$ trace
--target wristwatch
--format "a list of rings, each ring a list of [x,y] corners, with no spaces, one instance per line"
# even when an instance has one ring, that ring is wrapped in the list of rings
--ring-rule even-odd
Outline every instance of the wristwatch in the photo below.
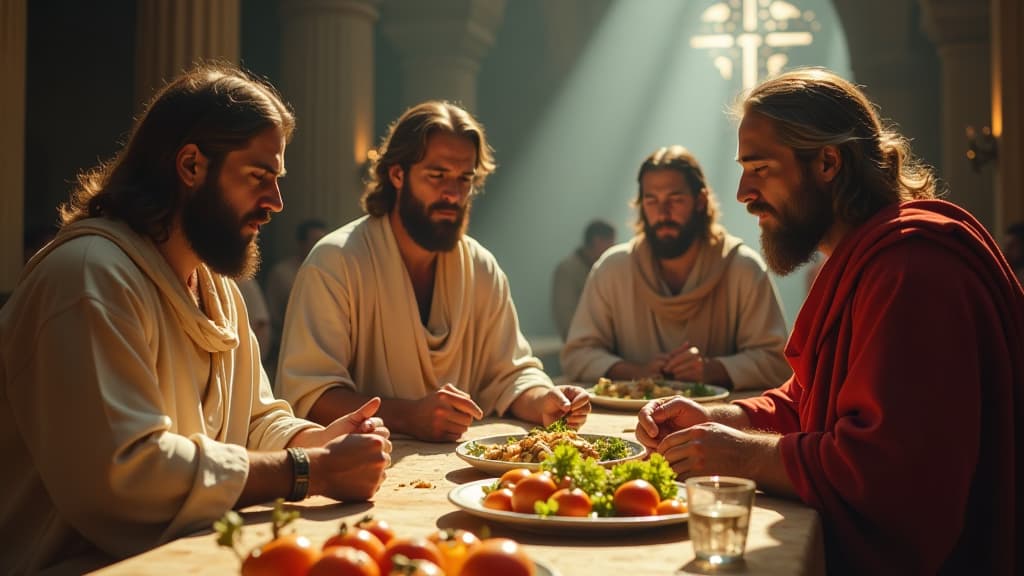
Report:
[[[293,447],[286,448],[293,467],[293,481],[291,493],[286,500],[295,502],[304,500],[308,496],[310,477],[309,479],[310,465],[308,455],[303,448]]]

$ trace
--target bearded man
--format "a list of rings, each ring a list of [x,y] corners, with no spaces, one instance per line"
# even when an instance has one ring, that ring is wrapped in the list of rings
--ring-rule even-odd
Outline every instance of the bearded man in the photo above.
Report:
[[[653,377],[717,384],[732,389],[756,389],[779,385],[791,372],[782,354],[787,334],[778,295],[759,255],[719,225],[716,200],[695,157],[680,145],[657,149],[642,164],[637,178],[639,187],[635,203],[638,209],[637,234],[632,240],[609,249],[593,268],[576,311],[561,358],[563,371],[571,380],[592,382],[603,376],[617,380]]]
[[[489,252],[465,233],[473,197],[495,165],[482,125],[466,111],[448,102],[429,101],[408,109],[391,128],[371,171],[371,184],[361,200],[367,215],[333,231],[317,244],[298,273],[286,315],[276,385],[298,413],[326,423],[377,395],[382,396],[381,416],[392,430],[435,442],[457,440],[473,421],[491,413],[511,415],[530,422],[548,424],[562,417],[578,428],[590,410],[589,397],[580,387],[555,387],[521,333],[507,278]]]
[[[257,230],[283,207],[278,180],[285,173],[284,149],[294,127],[294,117],[272,87],[232,67],[200,66],[161,89],[134,126],[129,141],[115,159],[81,175],[78,188],[61,211],[63,225],[55,239],[31,259],[16,290],[0,314],[0,443],[7,462],[0,483],[5,502],[0,507],[0,573],[35,573],[45,569],[77,574],[107,560],[134,554],[194,530],[206,528],[229,509],[286,497],[294,501],[316,493],[343,500],[366,500],[378,490],[390,461],[388,431],[374,414],[379,401],[375,399],[326,427],[294,417],[288,404],[273,397],[235,278],[251,274],[258,262]]]

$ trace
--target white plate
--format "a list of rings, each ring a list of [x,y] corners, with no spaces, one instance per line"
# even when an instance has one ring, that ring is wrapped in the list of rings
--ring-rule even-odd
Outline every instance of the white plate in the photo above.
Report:
[[[490,509],[483,506],[484,488],[493,484],[496,479],[487,479],[467,483],[456,487],[449,492],[448,498],[451,503],[470,514],[498,522],[515,525],[524,529],[543,532],[562,531],[570,528],[575,531],[610,532],[635,530],[682,523],[688,521],[688,513],[652,516],[632,517],[586,517],[543,516]],[[681,495],[685,493],[685,487],[682,483],[676,482]]]
[[[464,442],[455,447],[457,456],[474,467],[486,473],[500,476],[506,471],[517,468],[524,468],[532,470],[539,470],[540,463],[507,462],[487,459],[472,455],[468,453],[469,446],[473,443],[483,445],[504,444],[510,439],[522,439],[528,435],[521,433],[491,436]],[[630,451],[630,455],[621,459],[602,461],[601,464],[609,467],[622,462],[639,458],[645,454],[645,448],[637,442],[616,436],[597,434],[579,434],[584,438],[591,441],[598,438],[618,438],[625,441]]]
[[[654,399],[639,399],[619,398],[600,395],[595,392],[595,387],[591,386],[585,390],[590,394],[592,404],[608,408],[628,410],[638,410]],[[703,385],[715,393],[711,395],[696,397],[686,397],[694,401],[702,403],[726,399],[730,393],[727,389],[714,385],[706,384]],[[663,385],[682,390],[690,388],[695,384],[667,380],[662,382]]]
[[[561,576],[559,572],[553,568],[549,567],[537,560],[533,560],[535,568],[535,576]]]

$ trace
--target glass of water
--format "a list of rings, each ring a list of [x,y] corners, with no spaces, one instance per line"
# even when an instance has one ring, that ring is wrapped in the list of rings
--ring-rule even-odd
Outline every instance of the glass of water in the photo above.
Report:
[[[717,476],[692,477],[686,480],[686,484],[689,512],[689,533],[697,558],[713,565],[729,564],[741,559],[744,553],[756,485],[754,481],[745,478]]]

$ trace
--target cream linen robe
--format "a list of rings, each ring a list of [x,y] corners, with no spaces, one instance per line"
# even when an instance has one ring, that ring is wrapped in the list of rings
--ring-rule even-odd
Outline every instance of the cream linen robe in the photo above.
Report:
[[[778,386],[790,376],[791,370],[783,355],[787,334],[779,298],[762,259],[737,238],[726,234],[710,242],[701,243],[697,260],[681,292],[673,296],[662,280],[647,242],[642,236],[612,248],[596,263],[588,279],[561,355],[563,371],[570,380],[593,383],[619,361],[646,364],[657,354],[671,351],[687,341],[698,347],[705,356],[714,357],[723,364],[737,390]]]
[[[197,307],[156,247],[121,223],[95,217],[63,228],[58,237],[28,264],[18,288],[0,312],[0,440],[6,469],[0,476],[0,573],[31,572],[83,553],[125,557],[199,528],[207,528],[237,501],[248,476],[248,450],[281,450],[296,432],[316,425],[294,418],[288,404],[273,397],[250,331],[245,306],[233,281],[199,267],[199,283],[205,315]]]
[[[473,239],[465,236],[452,251],[438,255],[431,311],[427,327],[422,325],[415,294],[387,217],[364,217],[352,222],[321,239],[300,269],[288,304],[275,388],[302,415],[306,415],[324,390],[339,386],[367,395],[379,395],[386,398],[419,399],[448,382],[470,393],[485,413],[503,414],[517,396],[529,388],[554,386],[521,333],[506,277],[491,254]]]

